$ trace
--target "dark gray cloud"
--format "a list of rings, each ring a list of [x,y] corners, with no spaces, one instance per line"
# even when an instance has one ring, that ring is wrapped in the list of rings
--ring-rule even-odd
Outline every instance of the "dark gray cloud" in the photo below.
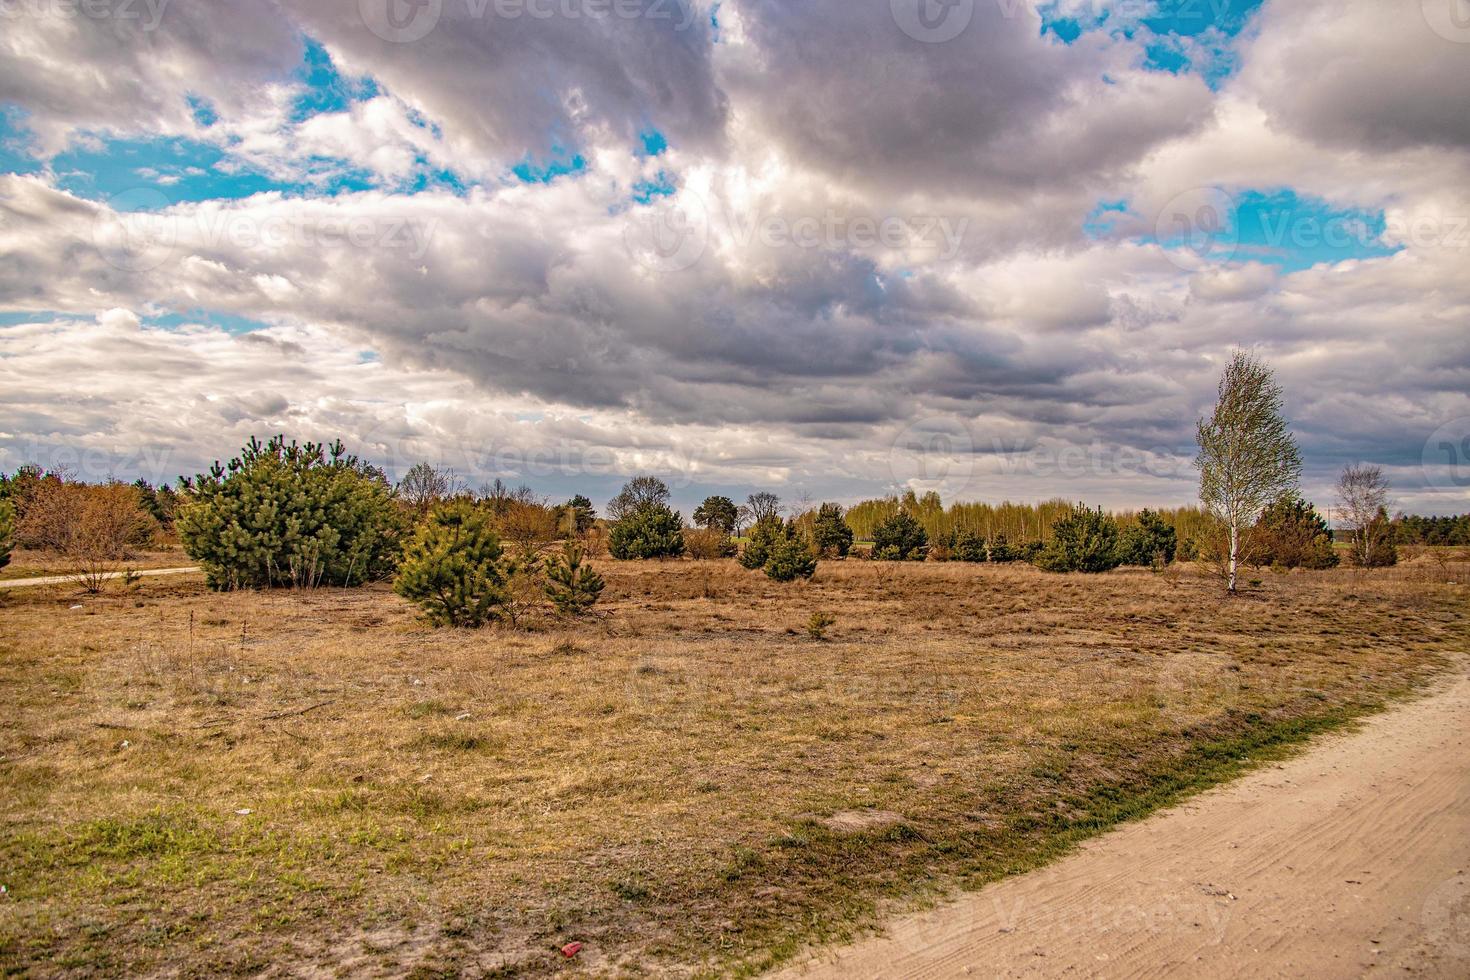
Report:
[[[156,215],[129,217],[55,189],[51,177],[0,177],[0,310],[63,311],[67,321],[0,328],[0,393],[7,439],[113,446],[167,446],[195,462],[256,431],[350,436],[393,463],[430,457],[479,476],[606,485],[633,469],[685,474],[685,485],[759,484],[851,495],[900,484],[974,497],[1089,496],[1105,504],[1179,503],[1193,495],[1189,444],[1231,346],[1257,346],[1279,369],[1309,461],[1309,491],[1321,496],[1340,462],[1357,457],[1390,463],[1408,501],[1443,510],[1470,505],[1421,464],[1429,434],[1470,414],[1470,239],[1457,241],[1455,216],[1469,213],[1461,120],[1444,94],[1465,88],[1463,47],[1367,11],[1272,1],[1242,48],[1243,74],[1214,94],[1195,76],[1146,71],[1135,42],[1097,35],[1069,47],[1044,39],[1029,7],[980,3],[967,30],[944,43],[923,44],[899,29],[888,4],[726,0],[717,44],[704,5],[693,16],[526,16],[451,0],[423,37],[396,42],[372,31],[357,0],[171,7],[159,30],[140,38],[90,22],[19,22],[0,45],[0,99],[26,105],[53,146],[77,126],[165,133],[188,129],[187,92],[214,98],[240,153],[290,173],[314,147],[340,145],[354,160],[373,161],[380,132],[397,155],[380,169],[402,174],[402,152],[426,151],[489,180],[463,194],[369,192],[180,205]],[[1146,241],[1160,206],[1184,190],[1299,187],[1341,206],[1385,210],[1438,232],[1405,236],[1403,253],[1287,274],[1265,264],[1174,254]],[[378,78],[385,101],[325,120],[309,135],[282,117],[304,32],[326,43],[344,71]],[[505,164],[558,146],[586,154],[586,172],[534,187],[502,181]],[[199,323],[164,331],[140,325],[151,313],[214,310],[270,325],[240,338]],[[640,235],[670,231],[671,215],[695,216],[695,250],[652,261]],[[938,478],[900,451],[916,435],[942,434],[957,447]],[[1099,200],[1128,201],[1123,230],[1093,240],[1084,229]],[[654,162],[632,152],[645,128],[668,133],[673,149]],[[671,194],[645,205],[632,201],[632,185],[666,170]],[[36,68],[50,58],[77,65],[48,78]]]

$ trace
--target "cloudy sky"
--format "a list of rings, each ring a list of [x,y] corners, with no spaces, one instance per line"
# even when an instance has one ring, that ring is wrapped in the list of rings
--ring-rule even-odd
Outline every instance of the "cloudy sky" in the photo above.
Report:
[[[712,491],[851,500],[906,487],[983,501],[1071,496],[1114,507],[1193,500],[1193,430],[1232,346],[1254,347],[1277,368],[1306,461],[1305,487],[1325,507],[1335,473],[1350,460],[1384,464],[1404,508],[1438,514],[1470,510],[1470,13],[1459,0],[353,0],[0,0],[0,467],[36,459],[81,473],[165,480],[228,454],[252,433],[334,438],[399,472],[420,458],[453,467],[472,485],[498,476],[560,498],[578,490],[604,501],[628,473],[663,474],[685,507]]]

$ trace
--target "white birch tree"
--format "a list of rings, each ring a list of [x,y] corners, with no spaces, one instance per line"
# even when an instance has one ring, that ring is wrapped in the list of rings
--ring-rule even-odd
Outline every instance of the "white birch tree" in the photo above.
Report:
[[[1218,402],[1210,418],[1198,420],[1200,494],[1203,505],[1225,528],[1229,536],[1226,574],[1229,594],[1237,594],[1242,535],[1257,523],[1264,509],[1284,494],[1296,491],[1301,469],[1300,453],[1282,414],[1282,393],[1270,368],[1250,352],[1236,350],[1219,383]]]

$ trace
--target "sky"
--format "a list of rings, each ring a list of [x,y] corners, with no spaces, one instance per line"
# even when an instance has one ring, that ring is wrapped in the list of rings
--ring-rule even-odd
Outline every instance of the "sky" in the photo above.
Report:
[[[583,492],[600,505],[633,473],[662,475],[686,513],[707,494],[773,490],[788,501],[857,500],[908,489],[968,500],[1076,499],[1115,508],[1190,504],[1196,497],[1194,429],[1234,348],[1253,349],[1275,368],[1304,458],[1303,490],[1325,508],[1341,467],[1359,461],[1383,465],[1399,508],[1428,514],[1470,511],[1470,25],[1458,0],[389,0],[0,0],[0,468],[34,461],[85,477],[168,480],[234,454],[251,435],[342,441],[397,476],[419,460],[453,468],[470,487],[499,478],[559,500]]]

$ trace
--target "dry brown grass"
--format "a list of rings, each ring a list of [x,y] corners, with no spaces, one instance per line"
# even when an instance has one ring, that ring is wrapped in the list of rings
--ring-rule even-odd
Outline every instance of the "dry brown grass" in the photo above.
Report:
[[[545,974],[562,971],[676,973],[755,970],[790,954],[804,941],[853,934],[886,907],[1025,868],[1118,821],[1135,816],[1406,692],[1470,644],[1464,588],[1341,573],[1265,577],[1261,589],[1232,602],[1199,576],[1121,572],[1094,579],[1052,577],[1028,568],[824,562],[815,581],[784,586],[725,562],[600,566],[609,587],[594,621],[524,633],[428,631],[386,590],[210,595],[198,583],[149,579],[136,594],[78,601],[67,589],[0,595],[0,911],[0,967],[37,972]],[[820,643],[805,632],[816,611],[837,619]],[[555,952],[572,939],[587,945],[572,963]]]

